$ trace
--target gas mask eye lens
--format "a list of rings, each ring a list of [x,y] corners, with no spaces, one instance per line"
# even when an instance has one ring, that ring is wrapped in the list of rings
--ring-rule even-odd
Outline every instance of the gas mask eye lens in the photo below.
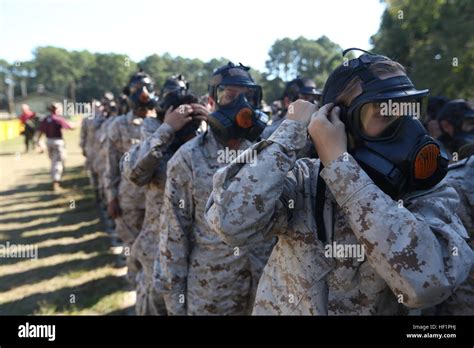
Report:
[[[381,135],[389,126],[399,119],[399,115],[392,115],[386,112],[382,103],[377,103],[367,103],[362,106],[359,113],[360,117],[360,128],[363,134],[370,137],[377,137]]]
[[[247,100],[253,107],[257,107],[257,92],[255,88],[244,86],[233,86],[229,85],[229,86],[222,85],[217,88],[216,95],[217,99],[217,103],[222,106],[232,103],[240,94],[244,94],[244,95]]]

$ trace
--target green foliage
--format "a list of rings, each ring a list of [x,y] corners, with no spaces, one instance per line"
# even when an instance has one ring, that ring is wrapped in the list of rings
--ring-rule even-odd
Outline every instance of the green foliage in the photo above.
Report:
[[[35,91],[39,84],[45,85],[46,90],[80,101],[88,101],[92,98],[100,98],[104,92],[110,90],[117,96],[126,84],[132,74],[141,68],[153,77],[158,91],[167,78],[176,74],[182,74],[190,84],[192,91],[199,95],[206,95],[208,82],[213,71],[228,62],[226,58],[213,59],[207,62],[201,60],[173,56],[168,53],[161,55],[153,54],[138,62],[133,62],[127,55],[110,53],[91,53],[87,51],[68,51],[61,48],[49,47],[38,47],[34,52],[34,60],[15,65],[0,59],[0,96],[6,97],[6,89],[5,78],[9,77],[15,81],[15,96],[21,95],[20,82],[25,80],[29,92]],[[250,71],[256,82],[262,85],[264,98],[269,103],[280,98],[284,87],[284,83],[300,74],[315,80],[321,89],[330,71],[341,62],[340,47],[324,36],[315,41],[300,37],[295,40],[285,38],[274,43],[269,52],[269,60],[265,63],[269,71],[263,73],[255,69]],[[246,63],[243,56],[242,64]]]
[[[174,57],[167,53],[162,56],[159,56],[155,54],[147,57],[139,63],[139,66],[153,77],[156,83],[157,88],[160,89],[166,79],[172,75],[182,74],[186,80],[190,83],[191,90],[198,95],[204,95],[207,91],[207,87],[209,78],[214,70],[223,65],[229,61],[223,58],[217,59],[213,59],[208,62],[204,62],[198,59],[191,59],[179,57]]]
[[[386,55],[402,64],[407,68],[409,76],[419,88],[429,88],[432,95],[444,95],[451,98],[473,98],[472,82],[474,81],[474,39],[472,34],[474,30],[474,2],[470,0],[433,0],[428,3],[420,1],[400,0],[386,0],[387,8],[383,15],[379,31],[371,38],[375,52]]]
[[[269,52],[269,58],[266,63],[267,68],[270,76],[284,81],[288,81],[294,78],[298,75],[314,79],[319,89],[322,87],[330,72],[342,63],[342,48],[330,40],[325,35],[316,40],[313,40],[300,37],[294,40],[287,38],[276,40]]]

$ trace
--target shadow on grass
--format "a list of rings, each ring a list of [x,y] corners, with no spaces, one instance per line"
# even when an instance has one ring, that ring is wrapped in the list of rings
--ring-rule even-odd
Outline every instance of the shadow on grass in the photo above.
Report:
[[[105,236],[99,236],[93,239],[92,239],[77,243],[72,243],[65,245],[54,245],[42,248],[38,248],[38,257],[39,259],[61,254],[71,254],[76,253],[81,251],[85,253],[102,252],[108,252],[110,245],[110,237],[103,235]],[[1,259],[1,265],[9,265],[26,260],[23,258],[5,258]],[[10,244],[14,244],[11,241]],[[21,244],[16,242],[14,243]]]
[[[128,307],[110,312],[105,314],[105,315],[110,316],[125,316],[134,315],[135,313],[135,308],[134,306],[130,306]]]
[[[49,173],[45,170],[29,173],[30,183],[23,182],[13,189],[0,192],[1,205],[0,210],[3,237],[12,244],[23,245],[32,245],[50,240],[52,245],[39,248],[38,255],[39,259],[54,256],[60,256],[60,263],[0,276],[0,292],[11,291],[20,286],[34,286],[35,294],[0,305],[0,315],[47,313],[75,312],[92,307],[104,297],[129,287],[125,277],[108,275],[103,278],[87,282],[79,286],[66,286],[53,292],[34,285],[61,275],[63,281],[69,277],[71,278],[107,267],[118,268],[116,255],[110,252],[110,240],[107,234],[96,234],[105,231],[99,219],[92,189],[83,166],[66,167],[64,178],[62,183],[63,191],[58,193],[51,192]],[[78,253],[97,253],[98,255],[86,260],[70,260],[67,255]],[[0,258],[0,264],[12,265],[26,259],[14,258]],[[54,244],[56,239],[73,237],[68,244]],[[76,295],[76,303],[69,303],[70,294]],[[52,213],[50,208],[65,208],[57,213]],[[2,209],[11,206],[14,210],[1,213]],[[111,305],[110,311],[117,310],[117,303]],[[27,216],[30,211],[35,211],[35,216]],[[74,207],[70,208],[72,198]],[[28,232],[36,232],[28,236]],[[87,237],[91,239],[80,240]]]
[[[0,315],[22,315],[34,313],[38,311],[46,304],[55,312],[74,311],[90,308],[100,301],[104,297],[112,294],[117,291],[117,287],[125,288],[127,284],[124,276],[107,276],[102,278],[90,281],[75,287],[65,287],[55,291],[43,293],[39,293],[28,296],[18,300],[6,303],[0,305]],[[75,303],[70,303],[71,295],[75,295]]]
[[[24,272],[11,274],[1,277],[0,278],[0,292],[8,291],[16,287],[24,285],[31,284],[54,278],[54,277],[68,274],[70,272],[77,272],[93,270],[105,266],[110,266],[116,268],[121,267],[116,264],[116,255],[112,254],[104,254],[83,260],[74,260],[65,262],[50,266],[46,266],[29,270]]]

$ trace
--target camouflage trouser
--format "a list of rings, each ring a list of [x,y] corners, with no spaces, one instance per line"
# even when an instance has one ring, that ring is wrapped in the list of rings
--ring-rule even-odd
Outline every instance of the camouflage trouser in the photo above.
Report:
[[[473,267],[467,280],[455,291],[453,295],[444,302],[438,305],[437,315],[474,315],[474,267]]]
[[[47,148],[49,157],[51,160],[51,176],[53,181],[61,181],[61,179],[64,167],[64,162],[66,157],[65,148],[65,143],[63,139],[56,139],[50,138],[52,139],[47,139]]]
[[[194,249],[190,258],[187,282],[187,293],[186,298],[188,315],[247,315],[251,313],[252,293],[252,278],[248,255],[236,256],[233,253],[233,249],[229,247],[224,247],[225,250],[207,250],[199,247]]]
[[[163,297],[162,292],[155,288],[153,284],[154,262],[155,264],[158,247],[157,225],[150,224],[144,227],[132,246],[130,259],[141,268],[137,276],[137,282],[136,286],[137,290],[136,315],[167,315],[165,303]]]
[[[99,186],[98,180],[98,176],[96,172],[91,168],[90,167],[87,171],[88,176],[90,184],[92,188],[98,190]]]
[[[121,206],[122,215],[115,219],[115,229],[118,236],[122,241],[126,249],[125,253],[127,260],[128,273],[127,277],[133,285],[139,269],[133,259],[130,257],[132,246],[142,227],[145,213],[144,209],[132,209]]]
[[[162,295],[158,293],[156,289],[153,285],[152,279],[149,279],[143,269],[138,272],[137,279],[137,284],[136,291],[137,293],[135,309],[136,315],[167,315],[165,303]]]
[[[116,231],[118,236],[122,241],[126,247],[129,247],[129,251],[136,238],[139,234],[141,230],[143,222],[145,211],[142,209],[131,209],[121,206],[122,215],[115,219],[116,227]]]

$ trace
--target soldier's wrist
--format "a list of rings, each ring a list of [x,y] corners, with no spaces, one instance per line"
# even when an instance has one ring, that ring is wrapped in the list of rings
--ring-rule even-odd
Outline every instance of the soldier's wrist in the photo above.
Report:
[[[297,151],[301,149],[306,145],[307,137],[307,128],[300,121],[285,119],[275,131],[267,140],[272,142],[277,143],[282,146],[286,149],[293,151]]]

